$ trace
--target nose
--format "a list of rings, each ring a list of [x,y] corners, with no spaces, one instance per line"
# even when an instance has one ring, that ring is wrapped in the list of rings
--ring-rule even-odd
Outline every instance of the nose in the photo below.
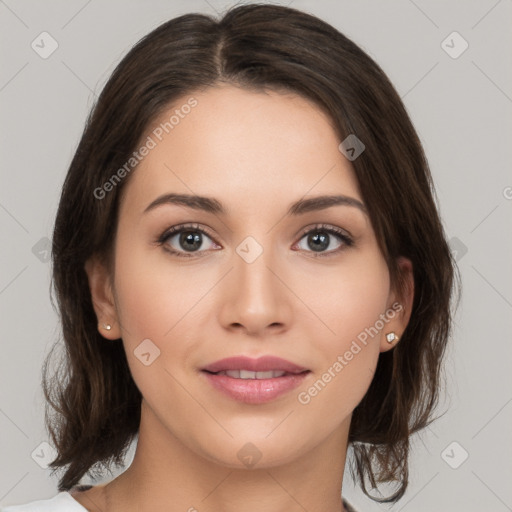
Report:
[[[266,249],[253,261],[243,258],[243,252],[233,254],[233,268],[227,277],[225,284],[225,292],[222,296],[223,303],[220,310],[220,322],[228,330],[240,330],[251,336],[263,336],[272,333],[276,334],[289,328],[292,311],[292,306],[290,302],[290,292],[286,286],[279,270],[283,266],[278,264],[270,249]]]

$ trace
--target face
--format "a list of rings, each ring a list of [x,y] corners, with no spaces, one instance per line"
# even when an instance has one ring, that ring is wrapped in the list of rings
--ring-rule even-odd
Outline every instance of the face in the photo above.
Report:
[[[326,114],[303,97],[275,92],[257,93],[225,85],[185,97],[153,124],[142,139],[151,147],[127,183],[122,197],[115,247],[115,271],[107,287],[113,292],[107,300],[96,294],[96,306],[104,299],[98,321],[108,309],[115,322],[109,338],[122,337],[132,375],[144,398],[143,412],[154,426],[199,455],[227,466],[241,467],[245,450],[260,453],[259,467],[286,463],[348,428],[352,412],[369,388],[380,352],[391,348],[384,335],[394,330],[399,336],[405,326],[399,300],[393,293],[387,268],[365,209],[353,167],[338,149],[340,142]],[[177,109],[181,112],[167,133],[161,127]],[[210,201],[179,199],[169,194],[201,196]],[[311,201],[321,196],[341,196],[333,201]],[[264,361],[257,359],[270,355],[289,362]],[[232,357],[247,357],[227,364],[215,362]],[[195,100],[193,108],[181,108],[192,96]],[[238,373],[236,369],[278,373]],[[88,271],[92,283],[96,274]]]

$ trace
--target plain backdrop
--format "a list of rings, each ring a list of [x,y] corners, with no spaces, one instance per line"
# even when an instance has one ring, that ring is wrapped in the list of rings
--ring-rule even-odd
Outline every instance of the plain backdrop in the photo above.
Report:
[[[415,511],[512,511],[512,440],[510,435],[512,414],[511,348],[512,308],[512,240],[512,58],[512,0],[447,1],[407,0],[385,1],[295,0],[281,3],[316,14],[355,41],[381,65],[399,91],[424,144],[434,178],[442,218],[462,275],[463,294],[446,363],[447,386],[440,411],[447,412],[421,435],[413,437],[410,486],[405,497],[390,510]],[[43,466],[52,452],[44,425],[44,402],[40,383],[42,361],[59,334],[58,319],[50,304],[48,250],[60,189],[92,103],[120,59],[141,37],[166,20],[188,12],[219,14],[234,3],[223,0],[156,1],[86,0],[0,1],[0,105],[1,109],[0,166],[0,225],[1,233],[0,298],[1,323],[0,390],[0,505],[9,505],[55,496],[58,477]],[[390,507],[371,502],[345,474],[344,495],[361,511],[386,510]]]

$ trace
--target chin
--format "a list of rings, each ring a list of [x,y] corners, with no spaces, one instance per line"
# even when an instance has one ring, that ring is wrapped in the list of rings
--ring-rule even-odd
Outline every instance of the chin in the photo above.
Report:
[[[304,435],[299,439],[286,435],[286,428],[280,435],[276,433],[269,435],[269,430],[265,429],[258,432],[255,428],[250,428],[251,433],[242,432],[237,435],[232,430],[233,438],[224,435],[219,440],[218,436],[206,445],[198,446],[193,450],[208,460],[226,468],[254,470],[281,466],[292,462],[317,444],[322,440],[310,438],[308,442]],[[212,451],[213,446],[216,450]]]

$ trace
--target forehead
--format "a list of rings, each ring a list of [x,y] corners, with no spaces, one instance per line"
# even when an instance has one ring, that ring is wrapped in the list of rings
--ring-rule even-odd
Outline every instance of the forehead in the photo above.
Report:
[[[245,205],[275,203],[287,195],[294,200],[309,194],[340,193],[360,198],[358,184],[351,164],[338,149],[340,141],[329,117],[310,100],[294,94],[271,91],[255,92],[232,86],[224,85],[183,96],[152,123],[142,138],[143,143],[151,138],[151,148],[135,170],[124,194],[129,203],[144,206],[158,195],[167,192],[183,192],[219,197],[227,205],[231,200]]]

